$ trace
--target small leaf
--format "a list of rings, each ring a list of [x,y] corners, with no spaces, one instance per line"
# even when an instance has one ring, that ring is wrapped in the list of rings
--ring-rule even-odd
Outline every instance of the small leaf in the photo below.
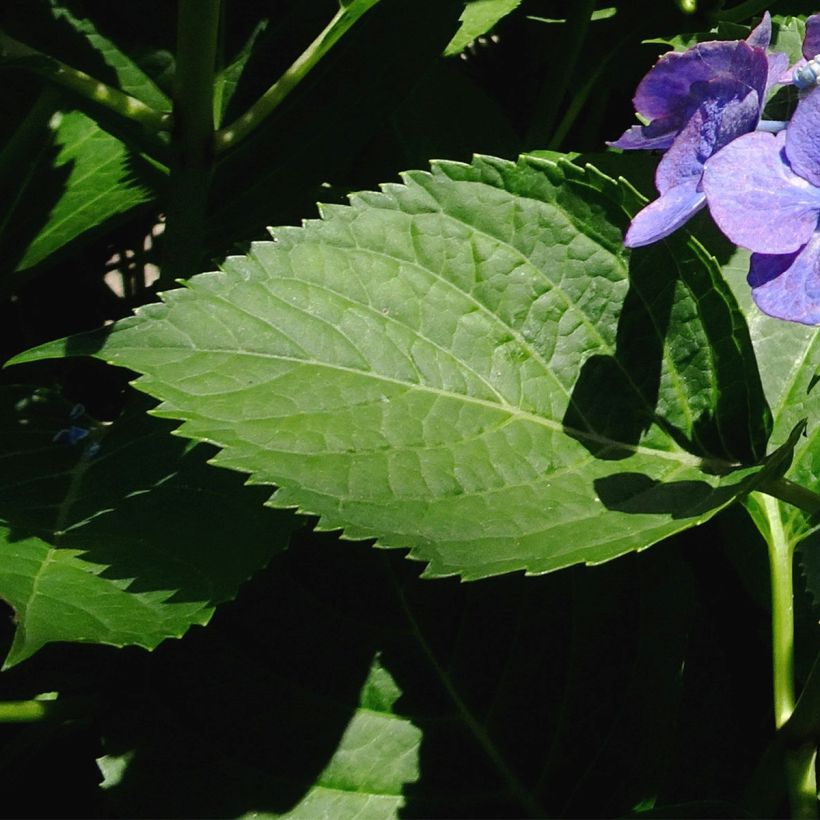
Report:
[[[110,135],[82,113],[76,111],[54,117],[51,134],[44,135],[42,149],[34,162],[24,169],[25,174],[16,193],[15,210],[0,227],[0,245],[3,249],[6,263],[15,261],[18,273],[40,265],[71,243],[88,240],[99,227],[120,219],[153,200],[161,175],[141,159],[129,153],[121,141]],[[18,283],[23,277],[18,274],[5,282],[5,288]],[[53,137],[54,149],[48,144]]]
[[[474,40],[490,31],[500,20],[514,11],[521,4],[521,0],[467,0],[464,10],[460,16],[461,25],[444,52],[445,56],[453,56],[460,53]]]
[[[167,434],[169,425],[134,410],[108,428],[71,413],[71,406],[52,395],[20,387],[0,390],[0,588],[0,596],[15,609],[17,630],[5,667],[20,663],[50,641],[72,641],[155,647],[162,639],[181,636],[193,624],[207,624],[216,604],[233,597],[239,585],[286,544],[291,520],[262,507],[265,491],[243,487],[239,477],[206,465],[211,448],[187,444]],[[85,431],[85,436],[60,435],[74,428]]]
[[[180,433],[221,446],[215,463],[252,474],[252,481],[281,487],[270,503],[319,515],[321,529],[343,528],[348,538],[377,538],[383,546],[409,546],[414,557],[429,562],[429,574],[476,578],[521,569],[535,574],[582,562],[597,563],[643,547],[705,520],[744,493],[752,474],[765,446],[768,419],[745,326],[714,261],[686,236],[628,256],[621,243],[627,208],[641,207],[636,196],[594,171],[530,158],[514,163],[478,157],[472,165],[437,163],[431,173],[408,172],[403,184],[353,196],[350,207],[325,207],[322,220],[276,231],[276,242],[255,244],[249,256],[229,259],[222,273],[205,274],[103,333],[51,344],[17,358],[18,362],[62,354],[90,354],[143,373],[136,386],[164,401],[158,413],[184,421]]]
[[[76,16],[55,0],[50,0],[52,14],[56,21],[65,21],[76,32],[83,37],[98,54],[113,73],[118,88],[159,111],[170,111],[172,106],[170,100],[144,71],[127,55],[110,40],[102,35],[90,19]]]

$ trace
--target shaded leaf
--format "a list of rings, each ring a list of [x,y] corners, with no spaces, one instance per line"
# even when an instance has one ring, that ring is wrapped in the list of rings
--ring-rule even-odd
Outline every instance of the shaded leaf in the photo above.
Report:
[[[499,21],[512,12],[521,4],[521,0],[467,0],[464,10],[460,18],[461,25],[444,52],[445,56],[452,56],[461,52],[474,40],[490,31]]]
[[[276,232],[276,242],[255,244],[249,256],[229,259],[224,272],[201,275],[112,330],[46,346],[17,358],[23,361],[65,354],[91,354],[145,374],[136,385],[164,401],[158,412],[184,421],[180,433],[223,447],[214,463],[251,473],[254,482],[281,486],[270,503],[319,515],[322,529],[344,528],[348,538],[377,538],[382,546],[410,546],[413,557],[429,562],[428,574],[476,578],[519,569],[539,573],[581,562],[597,563],[646,546],[705,520],[745,491],[754,469],[733,469],[758,460],[766,443],[767,415],[743,322],[712,259],[686,237],[629,257],[620,242],[626,218],[620,201],[635,199],[602,175],[544,161],[477,158],[472,165],[437,163],[431,173],[408,172],[403,184],[353,196],[350,207],[328,206],[322,220]]]
[[[171,111],[171,101],[142,69],[112,41],[101,34],[90,19],[73,15],[69,10],[54,0],[50,0],[51,12],[56,21],[65,20],[74,31],[81,35],[100,56],[115,78],[116,87],[159,111]]]
[[[290,816],[323,792],[312,788],[350,747],[348,730],[361,716],[362,695],[374,655],[402,692],[388,721],[384,702],[373,704],[378,732],[352,756],[333,817],[371,794],[376,809],[395,796],[398,754],[405,748],[400,817],[624,817],[632,806],[652,798],[682,803],[705,791],[718,799],[733,799],[755,761],[755,745],[769,726],[747,721],[749,712],[766,714],[766,646],[754,628],[738,636],[732,626],[754,623],[754,609],[742,604],[730,614],[723,604],[731,569],[722,565],[712,527],[668,548],[599,567],[534,578],[512,575],[467,585],[449,579],[431,583],[415,578],[418,568],[396,555],[314,536],[299,541],[245,588],[238,602],[220,610],[209,629],[159,648],[127,687],[111,691],[119,707],[99,722],[109,760],[121,764],[118,782],[106,791],[114,803],[107,813],[132,817],[233,817],[253,814]],[[686,557],[699,550],[717,582],[713,595],[694,582]],[[729,774],[696,750],[705,748],[736,761]],[[761,673],[738,691],[736,680],[749,671]],[[313,816],[322,816],[321,803],[312,804]],[[418,730],[416,748],[405,741]],[[384,772],[381,790],[373,781]]]
[[[4,388],[0,405],[0,437],[3,441],[0,475],[0,595],[15,609],[17,632],[5,666],[17,664],[51,641],[75,641],[153,647],[165,638],[181,636],[191,625],[208,623],[216,604],[233,597],[239,585],[286,545],[292,519],[263,508],[264,491],[243,487],[240,477],[206,466],[211,448],[189,444],[168,435],[169,425],[134,410],[109,427],[99,425],[56,397],[22,388]]]
[[[748,323],[764,387],[774,417],[773,443],[781,444],[804,419],[808,420],[806,434],[796,440],[791,466],[785,474],[787,478],[810,490],[820,493],[820,392],[811,388],[820,354],[820,341],[816,328],[768,317],[754,305],[746,279],[750,253],[739,248],[724,268],[725,274],[748,318]],[[789,504],[777,503],[786,538],[796,545],[816,530],[817,523],[801,510]],[[804,554],[800,559],[805,565],[809,590],[815,600],[820,600],[820,578],[812,571],[820,541],[812,537],[800,548]],[[766,515],[751,497],[746,503],[750,513],[764,536],[768,530]]]
[[[15,209],[3,224],[0,236],[6,262],[16,262],[16,271],[23,271],[44,263],[54,254],[76,241],[87,241],[98,228],[124,218],[134,210],[152,201],[161,179],[161,174],[130,153],[122,143],[79,111],[56,115],[47,131],[41,135],[41,148],[35,161],[19,170],[24,174],[16,191]],[[18,275],[6,280],[5,287],[18,283],[22,278]]]

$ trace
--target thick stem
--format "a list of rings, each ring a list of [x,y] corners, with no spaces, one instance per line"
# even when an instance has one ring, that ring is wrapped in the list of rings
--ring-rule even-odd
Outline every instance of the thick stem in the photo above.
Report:
[[[794,606],[793,567],[794,543],[785,532],[778,501],[769,495],[756,494],[768,522],[768,543],[771,580],[773,685],[775,726],[778,730],[786,724],[795,709],[794,660]],[[810,742],[798,748],[787,750],[785,754],[785,773],[789,800],[793,816],[805,818],[817,817],[815,772],[815,744]]]
[[[198,272],[203,253],[208,196],[213,166],[212,148],[214,128],[213,100],[216,52],[218,39],[221,0],[179,0],[174,103],[174,160],[171,170],[166,218],[167,222],[163,239],[164,249],[160,284],[167,286],[177,278],[190,276]]]
[[[381,0],[357,0],[347,7],[341,8],[318,36],[282,75],[242,116],[217,132],[214,139],[216,153],[219,153],[235,146],[264,121],[283,101],[290,93],[310,72],[355,23],[362,16]]]
[[[39,700],[34,699],[21,701],[0,701],[0,724],[7,723],[14,723],[35,722],[45,719],[54,709],[55,701]]]

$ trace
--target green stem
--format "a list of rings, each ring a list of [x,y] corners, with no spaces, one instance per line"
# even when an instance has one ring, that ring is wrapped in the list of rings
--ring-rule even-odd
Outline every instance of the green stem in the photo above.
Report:
[[[555,136],[555,122],[564,105],[564,100],[571,81],[575,79],[579,60],[596,3],[595,0],[580,0],[572,4],[568,13],[566,26],[567,36],[565,51],[561,63],[563,67],[557,79],[550,79],[541,91],[538,107],[540,114],[535,117],[526,137],[527,145],[543,146],[545,143],[551,146],[558,145]]]
[[[771,581],[773,685],[775,727],[779,730],[784,727],[795,710],[794,659],[794,606],[793,567],[794,543],[784,530],[779,501],[770,495],[754,493],[755,499],[764,512],[768,525],[768,543]],[[793,817],[817,817],[815,776],[814,772],[815,744],[810,742],[796,749],[787,750],[785,754],[785,772],[788,795]]]
[[[173,135],[174,160],[171,170],[160,284],[167,286],[177,278],[190,276],[198,272],[203,253],[208,196],[213,168],[214,86],[216,54],[219,31],[221,0],[179,0],[174,104],[175,129]]]
[[[784,478],[774,480],[764,481],[757,487],[760,491],[798,508],[812,515],[820,514],[820,494],[817,493]]]
[[[25,60],[21,67],[29,68],[47,80],[63,87],[91,103],[104,109],[123,121],[123,129],[130,123],[137,123],[150,133],[158,134],[171,129],[173,121],[169,113],[159,111],[131,96],[94,78],[89,75],[14,39],[0,31],[0,58],[11,60]]]
[[[562,118],[553,133],[548,146],[549,150],[558,150],[561,144],[583,108],[600,76],[608,69],[612,60],[623,53],[623,49],[632,35],[627,35],[618,42],[598,63],[593,73],[576,93],[566,110]]]
[[[346,33],[368,10],[376,5],[381,0],[357,0],[346,7],[341,8],[318,36],[268,90],[239,118],[217,132],[214,139],[215,151],[219,153],[233,147],[245,138],[270,115]]]
[[[20,701],[0,701],[0,724],[9,723],[37,722],[46,718],[53,712],[56,705],[54,701],[32,699]]]

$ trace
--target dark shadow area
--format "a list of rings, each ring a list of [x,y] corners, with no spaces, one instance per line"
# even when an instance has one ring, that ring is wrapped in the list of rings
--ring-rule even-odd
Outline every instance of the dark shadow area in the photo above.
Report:
[[[246,476],[207,464],[217,451],[208,445],[193,446],[182,437],[170,435],[177,423],[156,419],[145,412],[156,404],[145,396],[136,396],[122,418],[105,429],[86,416],[71,416],[71,405],[19,389],[5,392],[0,427],[0,444],[20,455],[0,478],[0,517],[9,529],[12,543],[34,535],[59,550],[75,550],[101,578],[124,582],[129,595],[160,590],[167,593],[167,603],[196,602],[208,607],[234,597],[241,584],[287,545],[290,534],[298,525],[293,513],[265,507],[273,488],[244,486]],[[72,442],[65,430],[79,430],[84,437]],[[232,561],[225,561],[225,549],[231,549]],[[40,503],[26,502],[36,496]]]
[[[682,481],[660,482],[640,473],[623,472],[594,480],[595,493],[608,509],[622,512],[648,514],[664,514],[676,519],[686,519],[705,514],[734,498],[738,492],[735,486],[715,488],[702,481]]]
[[[218,257],[230,251],[238,240],[265,237],[266,225],[297,224],[307,214],[315,214],[315,201],[333,199],[333,193],[322,188],[323,183],[346,184],[356,189],[371,187],[396,176],[396,164],[403,165],[400,153],[397,158],[383,128],[427,69],[436,62],[456,27],[463,4],[450,0],[401,0],[393,3],[382,3],[370,10],[264,124],[250,136],[244,150],[228,153],[217,167],[212,187],[207,254]],[[265,46],[254,59],[263,61],[268,49],[278,49],[270,68],[240,81],[235,98],[237,112],[284,62],[308,44],[335,11],[331,2],[316,8],[330,11],[327,18],[303,4],[263,35]],[[295,32],[304,32],[303,42]]]
[[[630,259],[630,284],[618,323],[614,356],[594,355],[586,361],[580,371],[563,422],[567,434],[581,443],[596,457],[616,460],[632,456],[632,450],[656,418],[655,409],[657,404],[664,350],[663,346],[675,295],[675,277],[657,274],[665,249],[660,245],[634,251]]]
[[[614,355],[594,355],[582,367],[563,421],[566,433],[580,442],[596,457],[608,459],[626,458],[654,422],[682,447],[695,455],[756,464],[765,452],[771,421],[748,332],[728,286],[692,248],[687,247],[687,236],[681,232],[648,247],[632,250],[629,260],[629,287],[617,325]],[[659,393],[665,359],[674,389],[668,385],[663,398]],[[704,407],[703,395],[713,395],[712,405]],[[669,338],[670,327],[675,327],[676,338]]]
[[[195,630],[183,642],[167,644],[144,662],[145,674],[119,693],[119,705],[103,723],[106,755],[129,755],[122,779],[106,791],[112,806],[128,817],[237,817],[249,811],[283,813],[297,805],[327,765],[356,709],[373,658],[396,622],[394,604],[380,584],[380,562],[367,545],[336,545],[333,538],[303,535],[244,591],[240,602],[222,608],[207,632]]]

